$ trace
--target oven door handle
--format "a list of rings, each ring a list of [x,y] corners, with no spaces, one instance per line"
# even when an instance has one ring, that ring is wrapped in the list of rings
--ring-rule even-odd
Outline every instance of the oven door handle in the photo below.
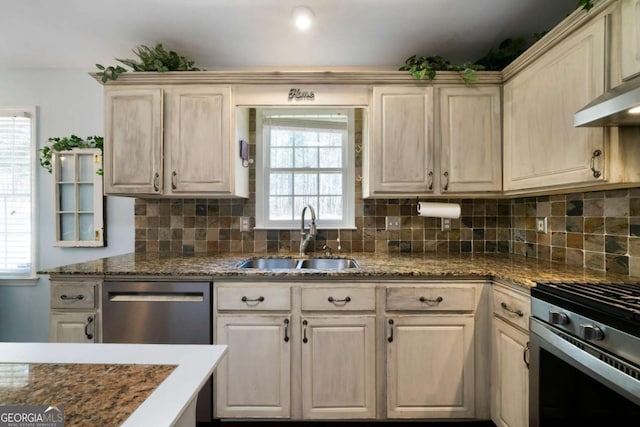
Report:
[[[617,369],[588,352],[581,349],[557,335],[551,327],[532,317],[530,321],[530,330],[532,347],[538,346],[550,352],[575,368],[597,379],[598,381],[634,402],[640,405],[640,380],[634,378]],[[597,352],[599,350],[586,342],[571,336],[571,339]],[[532,361],[540,359],[536,356]],[[537,371],[538,367],[531,367]],[[609,354],[608,358],[613,359]]]

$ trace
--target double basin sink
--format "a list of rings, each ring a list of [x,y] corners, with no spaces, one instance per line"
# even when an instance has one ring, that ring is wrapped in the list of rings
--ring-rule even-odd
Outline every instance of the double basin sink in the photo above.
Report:
[[[355,260],[348,258],[307,258],[303,259],[287,258],[251,258],[238,263],[237,268],[248,269],[277,270],[280,269],[303,269],[326,270],[332,271],[337,270],[341,270],[359,267]]]

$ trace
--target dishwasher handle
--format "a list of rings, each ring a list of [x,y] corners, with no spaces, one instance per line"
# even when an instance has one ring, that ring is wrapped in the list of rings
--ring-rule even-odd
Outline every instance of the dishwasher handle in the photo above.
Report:
[[[108,301],[111,302],[189,302],[202,303],[205,299],[204,293],[200,292],[120,292],[110,291],[108,294]]]

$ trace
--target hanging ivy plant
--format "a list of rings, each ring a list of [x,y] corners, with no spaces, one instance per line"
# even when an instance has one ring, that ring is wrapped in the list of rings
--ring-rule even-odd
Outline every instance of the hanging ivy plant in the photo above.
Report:
[[[419,80],[425,78],[432,80],[436,77],[437,71],[458,71],[466,84],[472,84],[477,82],[477,76],[474,71],[484,70],[484,66],[467,62],[460,65],[456,65],[452,64],[447,60],[440,56],[417,57],[415,54],[406,60],[404,65],[398,69],[401,71],[408,71],[415,79]]]
[[[41,166],[46,169],[50,173],[52,173],[52,155],[54,151],[60,152],[70,150],[76,148],[97,148],[103,151],[103,137],[99,136],[89,136],[83,139],[75,135],[69,135],[71,136],[61,138],[57,137],[49,138],[48,141],[50,143],[39,150],[41,154],[39,161]],[[101,167],[96,173],[99,175],[103,175],[103,170]]]
[[[175,51],[166,51],[160,42],[152,48],[142,44],[132,51],[139,59],[122,59],[116,58],[117,61],[129,67],[134,71],[154,71],[158,72],[177,71],[200,71],[200,69],[194,66],[194,61],[187,59],[183,56],[178,55]],[[109,80],[116,80],[120,74],[128,71],[120,65],[112,66],[104,66],[96,63],[96,67],[100,70],[97,74],[103,83]]]

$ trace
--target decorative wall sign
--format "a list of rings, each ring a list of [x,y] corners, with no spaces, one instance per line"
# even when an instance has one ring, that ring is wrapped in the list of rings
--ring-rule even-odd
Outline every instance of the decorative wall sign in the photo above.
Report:
[[[313,91],[304,91],[299,88],[291,88],[288,95],[288,101],[315,101],[315,95]]]

